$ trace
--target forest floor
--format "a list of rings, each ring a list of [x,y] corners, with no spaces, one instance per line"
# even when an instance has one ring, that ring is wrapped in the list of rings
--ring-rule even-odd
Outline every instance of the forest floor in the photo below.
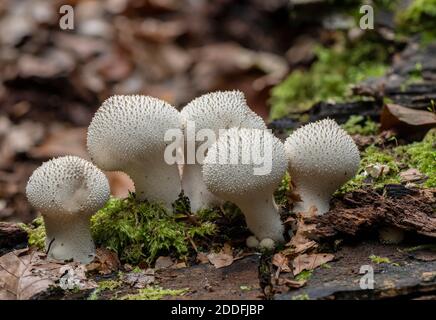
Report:
[[[330,42],[338,37],[337,33],[312,24],[290,29],[279,17],[288,17],[287,7],[279,0],[267,7],[263,1],[242,5],[245,14],[241,16],[237,7],[225,2],[182,10],[175,1],[143,1],[140,9],[156,18],[143,25],[130,1],[122,14],[127,20],[120,19],[117,9],[93,0],[78,11],[78,20],[103,20],[105,33],[101,38],[90,38],[91,30],[81,30],[81,34],[60,32],[50,14],[41,16],[48,20],[39,22],[28,19],[31,24],[41,24],[24,34],[12,32],[2,48],[9,48],[7,55],[0,55],[0,258],[0,299],[292,299],[436,299],[436,245],[435,132],[429,130],[436,126],[436,41],[423,45],[415,38],[397,44],[384,76],[368,79],[352,86],[354,96],[333,104],[329,99],[317,101],[309,110],[288,113],[283,117],[270,121],[269,127],[281,139],[303,123],[329,117],[346,127],[361,151],[363,161],[357,177],[334,196],[330,212],[317,218],[312,212],[292,213],[293,193],[287,189],[280,190],[282,215],[287,230],[295,237],[274,251],[260,251],[246,248],[245,239],[249,234],[241,216],[228,218],[223,212],[214,213],[218,221],[215,226],[221,233],[187,240],[189,248],[162,253],[150,262],[126,256],[129,250],[118,249],[118,254],[100,247],[95,262],[85,266],[70,262],[62,263],[48,260],[41,248],[43,237],[35,232],[43,230],[31,222],[38,216],[25,199],[25,186],[31,173],[41,162],[53,157],[70,154],[89,159],[86,149],[86,127],[103,97],[113,94],[139,93],[158,96],[177,106],[182,106],[202,92],[230,89],[243,90],[251,107],[266,119],[270,113],[270,91],[292,69],[308,69],[314,59],[313,42]],[[134,185],[125,175],[109,172],[112,194],[119,198],[127,198]],[[385,244],[379,241],[378,231],[386,226],[406,234],[401,244]],[[21,9],[6,1],[10,10],[6,15],[0,4],[0,20],[7,26],[11,19],[20,19]],[[177,220],[184,232],[198,223],[188,210]],[[32,1],[24,1],[25,5],[32,11]],[[390,45],[389,33],[381,32]],[[26,223],[31,238],[20,223]]]

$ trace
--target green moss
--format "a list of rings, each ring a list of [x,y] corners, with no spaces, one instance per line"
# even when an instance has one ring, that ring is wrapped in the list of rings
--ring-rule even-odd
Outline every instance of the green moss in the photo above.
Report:
[[[300,281],[305,281],[309,280],[312,276],[313,272],[313,270],[304,270],[301,272],[296,276],[295,275],[295,280]]]
[[[302,293],[304,294],[300,294],[298,295],[292,296],[291,300],[310,300],[310,298],[308,294],[306,293]]]
[[[359,167],[358,172],[354,178],[349,181],[338,190],[336,194],[343,194],[362,188],[366,184],[373,185],[374,188],[378,188],[382,187],[386,184],[395,183],[401,183],[398,175],[399,171],[398,165],[393,156],[382,150],[374,146],[369,146],[361,155],[361,159]],[[374,179],[368,180],[365,169],[367,166],[373,164],[381,164],[389,166],[389,172],[386,174]]]
[[[113,291],[118,288],[122,285],[122,281],[120,280],[106,280],[98,282],[98,288],[94,289],[93,291],[88,298],[88,300],[97,300],[102,292],[106,290]]]
[[[275,200],[278,205],[286,205],[288,201],[288,195],[290,191],[291,184],[290,183],[290,176],[288,172],[286,172],[279,186],[275,192],[274,194]]]
[[[410,168],[415,168],[428,177],[422,186],[431,188],[436,186],[436,129],[432,129],[427,134],[423,141],[397,147],[390,150],[389,149],[383,150],[374,146],[369,146],[361,155],[361,161],[357,175],[338,190],[337,194],[343,194],[361,188],[366,184],[371,185],[375,188],[380,188],[387,184],[401,182],[399,175],[400,171],[399,167],[401,166],[402,170],[406,170]],[[369,179],[365,173],[365,169],[368,165],[377,163],[386,165],[390,168],[388,174],[382,176],[376,179]]]
[[[374,255],[372,255],[368,258],[370,258],[371,262],[377,264],[381,264],[385,263],[387,264],[391,264],[391,260],[390,259],[386,257],[382,257]]]
[[[28,236],[28,242],[29,246],[35,247],[41,250],[45,250],[45,240],[46,234],[45,229],[44,222],[42,217],[37,217],[39,218],[34,219],[31,224],[27,225],[28,224],[20,223],[19,225],[23,230],[27,232]]]
[[[408,145],[397,147],[394,151],[396,155],[400,160],[402,164],[411,168],[415,168],[428,177],[422,186],[431,188],[436,187],[436,130],[434,129],[429,131],[422,142],[416,142]]]
[[[136,294],[129,294],[124,296],[119,299],[123,300],[159,300],[166,296],[179,296],[185,294],[190,289],[180,289],[176,290],[168,289],[164,289],[160,287],[154,286],[156,287],[149,287],[141,289],[140,288]]]
[[[190,245],[189,239],[211,236],[215,233],[216,229],[212,223],[200,220],[197,224],[190,223],[187,219],[181,220],[181,211],[177,214],[168,213],[164,208],[156,204],[145,202],[137,202],[131,194],[128,198],[122,200],[118,199],[110,199],[106,206],[91,218],[91,231],[97,244],[108,248],[117,252],[122,261],[134,264],[144,260],[150,263],[160,254],[173,254],[179,258],[185,256],[188,252]]]
[[[379,128],[379,124],[376,123],[369,118],[366,118],[360,115],[352,115],[347,121],[346,123],[342,125],[342,128],[352,135],[354,134],[367,135],[373,135],[377,134]]]
[[[430,38],[434,39],[436,35],[436,0],[415,0],[404,10],[399,10],[399,11],[396,17],[396,20],[400,30],[407,34],[416,33],[425,34],[426,39]]]
[[[387,69],[386,64],[388,57],[388,48],[376,42],[362,40],[358,44],[350,45],[339,45],[331,48],[321,47],[317,47],[315,51],[317,59],[308,71],[295,70],[284,81],[272,89],[270,102],[271,108],[271,118],[276,119],[287,115],[294,112],[299,112],[307,110],[316,102],[331,100],[340,102],[347,98],[347,100],[352,100],[349,91],[350,85],[360,82],[370,77],[375,77],[383,75]],[[358,98],[354,96],[354,100]]]

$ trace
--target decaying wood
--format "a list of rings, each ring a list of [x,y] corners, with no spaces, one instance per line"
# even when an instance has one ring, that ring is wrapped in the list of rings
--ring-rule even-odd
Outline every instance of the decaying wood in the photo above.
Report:
[[[361,232],[368,231],[375,229],[382,225],[391,225],[407,231],[410,231],[427,236],[436,238],[436,189],[412,190],[399,185],[393,185],[381,192],[377,192],[373,190],[359,190],[346,195],[343,199],[334,201],[332,210],[322,216],[315,218],[317,225],[316,229],[312,235],[316,238],[326,238],[333,237],[339,234],[354,236]]]
[[[13,248],[19,245],[27,242],[27,233],[16,224],[3,222],[0,222],[0,253],[2,250],[9,249]]]
[[[409,253],[407,245],[399,246],[387,246],[377,242],[362,242],[356,245],[343,247],[335,253],[335,261],[329,262],[329,268],[316,268],[304,287],[274,295],[274,299],[329,299],[391,299],[395,298],[416,299],[432,299],[436,293],[436,260],[425,261]],[[373,287],[361,287],[361,281],[365,283],[364,275],[373,277]],[[378,263],[371,260],[371,256],[387,258],[386,263]]]

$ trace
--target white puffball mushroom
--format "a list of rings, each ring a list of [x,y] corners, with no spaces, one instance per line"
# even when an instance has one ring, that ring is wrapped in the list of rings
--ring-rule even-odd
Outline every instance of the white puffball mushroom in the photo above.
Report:
[[[355,175],[359,167],[360,159],[358,148],[352,139],[334,120],[329,119],[325,119],[316,122],[310,123],[296,130],[289,136],[285,142],[285,146],[289,161],[289,171],[292,181],[296,188],[295,190],[302,200],[294,205],[294,212],[306,212],[314,205],[317,209],[317,214],[321,215],[329,211],[329,202],[332,195],[336,190]]]
[[[108,181],[104,173],[91,163],[83,159],[73,156],[67,156],[54,159],[44,163],[34,171],[27,183],[26,194],[29,201],[43,216],[46,232],[46,248],[50,257],[59,260],[72,260],[87,263],[92,261],[95,255],[95,248],[90,231],[90,217],[97,211],[103,207],[110,197],[110,189]]]
[[[185,106],[182,110],[181,113],[185,128],[185,153],[188,148],[189,144],[194,145],[196,150],[205,142],[201,141],[195,141],[195,136],[200,130],[209,129],[213,131],[216,137],[218,137],[220,129],[228,129],[234,127],[242,127],[249,128],[266,129],[266,125],[262,118],[252,111],[247,104],[243,92],[235,91],[221,91],[209,93],[196,98]],[[191,209],[193,213],[200,209],[222,204],[221,200],[208,191],[203,181],[202,172],[202,164],[195,159],[195,163],[186,163],[186,156],[185,163],[183,167],[182,186],[185,195],[190,199]],[[187,127],[188,121],[195,124],[195,135],[192,135]]]
[[[240,208],[246,219],[247,226],[258,239],[270,238],[278,242],[284,241],[283,234],[284,229],[280,217],[278,208],[273,198],[273,194],[285,173],[287,165],[286,153],[283,144],[267,130],[240,128],[232,128],[220,136],[216,143],[211,146],[203,165],[203,179],[209,191],[223,199],[232,202]],[[222,161],[226,159],[231,161]]]
[[[383,227],[378,230],[379,236],[380,241],[385,244],[400,244],[404,239],[405,235],[403,230],[397,227],[391,226],[387,226]]]
[[[247,236],[246,242],[246,246],[249,248],[257,248],[259,245],[259,240],[254,236],[249,236],[248,238]]]
[[[177,164],[167,164],[164,157],[166,147],[172,143],[165,140],[165,133],[171,129],[182,130],[180,114],[174,107],[162,100],[148,96],[136,95],[129,96],[117,95],[105,100],[94,116],[88,129],[87,146],[93,162],[100,168],[107,171],[121,171],[129,175],[135,184],[136,195],[139,200],[146,200],[163,203],[170,210],[171,205],[178,197],[181,191],[180,177]]]
[[[275,248],[275,244],[274,240],[267,238],[266,238],[261,241],[260,240],[259,247],[262,249],[269,250],[273,250]]]

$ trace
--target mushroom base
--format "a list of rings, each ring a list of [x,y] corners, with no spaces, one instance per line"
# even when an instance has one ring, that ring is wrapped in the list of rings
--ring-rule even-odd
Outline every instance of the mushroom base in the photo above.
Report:
[[[177,164],[171,165],[167,165],[163,158],[158,161],[149,162],[141,164],[141,167],[132,167],[128,170],[125,171],[133,181],[135,186],[135,192],[138,199],[142,201],[146,200],[157,203],[161,203],[172,213],[172,203],[177,200],[181,190],[180,176]]]
[[[182,187],[185,196],[187,196],[190,200],[191,211],[196,212],[203,208],[209,208],[220,205],[225,202],[210,192],[207,187],[203,181],[202,168],[200,164],[188,164],[183,166]]]
[[[265,198],[265,196],[259,196],[243,202],[234,203],[241,209],[245,217],[247,225],[251,232],[260,240],[267,238],[274,240],[276,242],[284,242],[283,232],[284,234],[284,227],[280,218],[277,205],[276,205],[272,196]]]
[[[295,191],[300,197],[302,201],[296,202],[294,203],[293,212],[308,212],[313,205],[317,210],[317,215],[321,215],[329,211],[330,207],[329,203],[330,201],[330,195],[326,197],[325,195],[318,191],[306,190],[297,188]]]
[[[46,251],[48,251],[48,256],[56,260],[72,260],[86,264],[92,261],[95,256],[95,246],[90,231],[90,216],[86,215],[82,217],[72,216],[65,214],[61,214],[54,217],[47,215],[43,215],[46,231]]]

